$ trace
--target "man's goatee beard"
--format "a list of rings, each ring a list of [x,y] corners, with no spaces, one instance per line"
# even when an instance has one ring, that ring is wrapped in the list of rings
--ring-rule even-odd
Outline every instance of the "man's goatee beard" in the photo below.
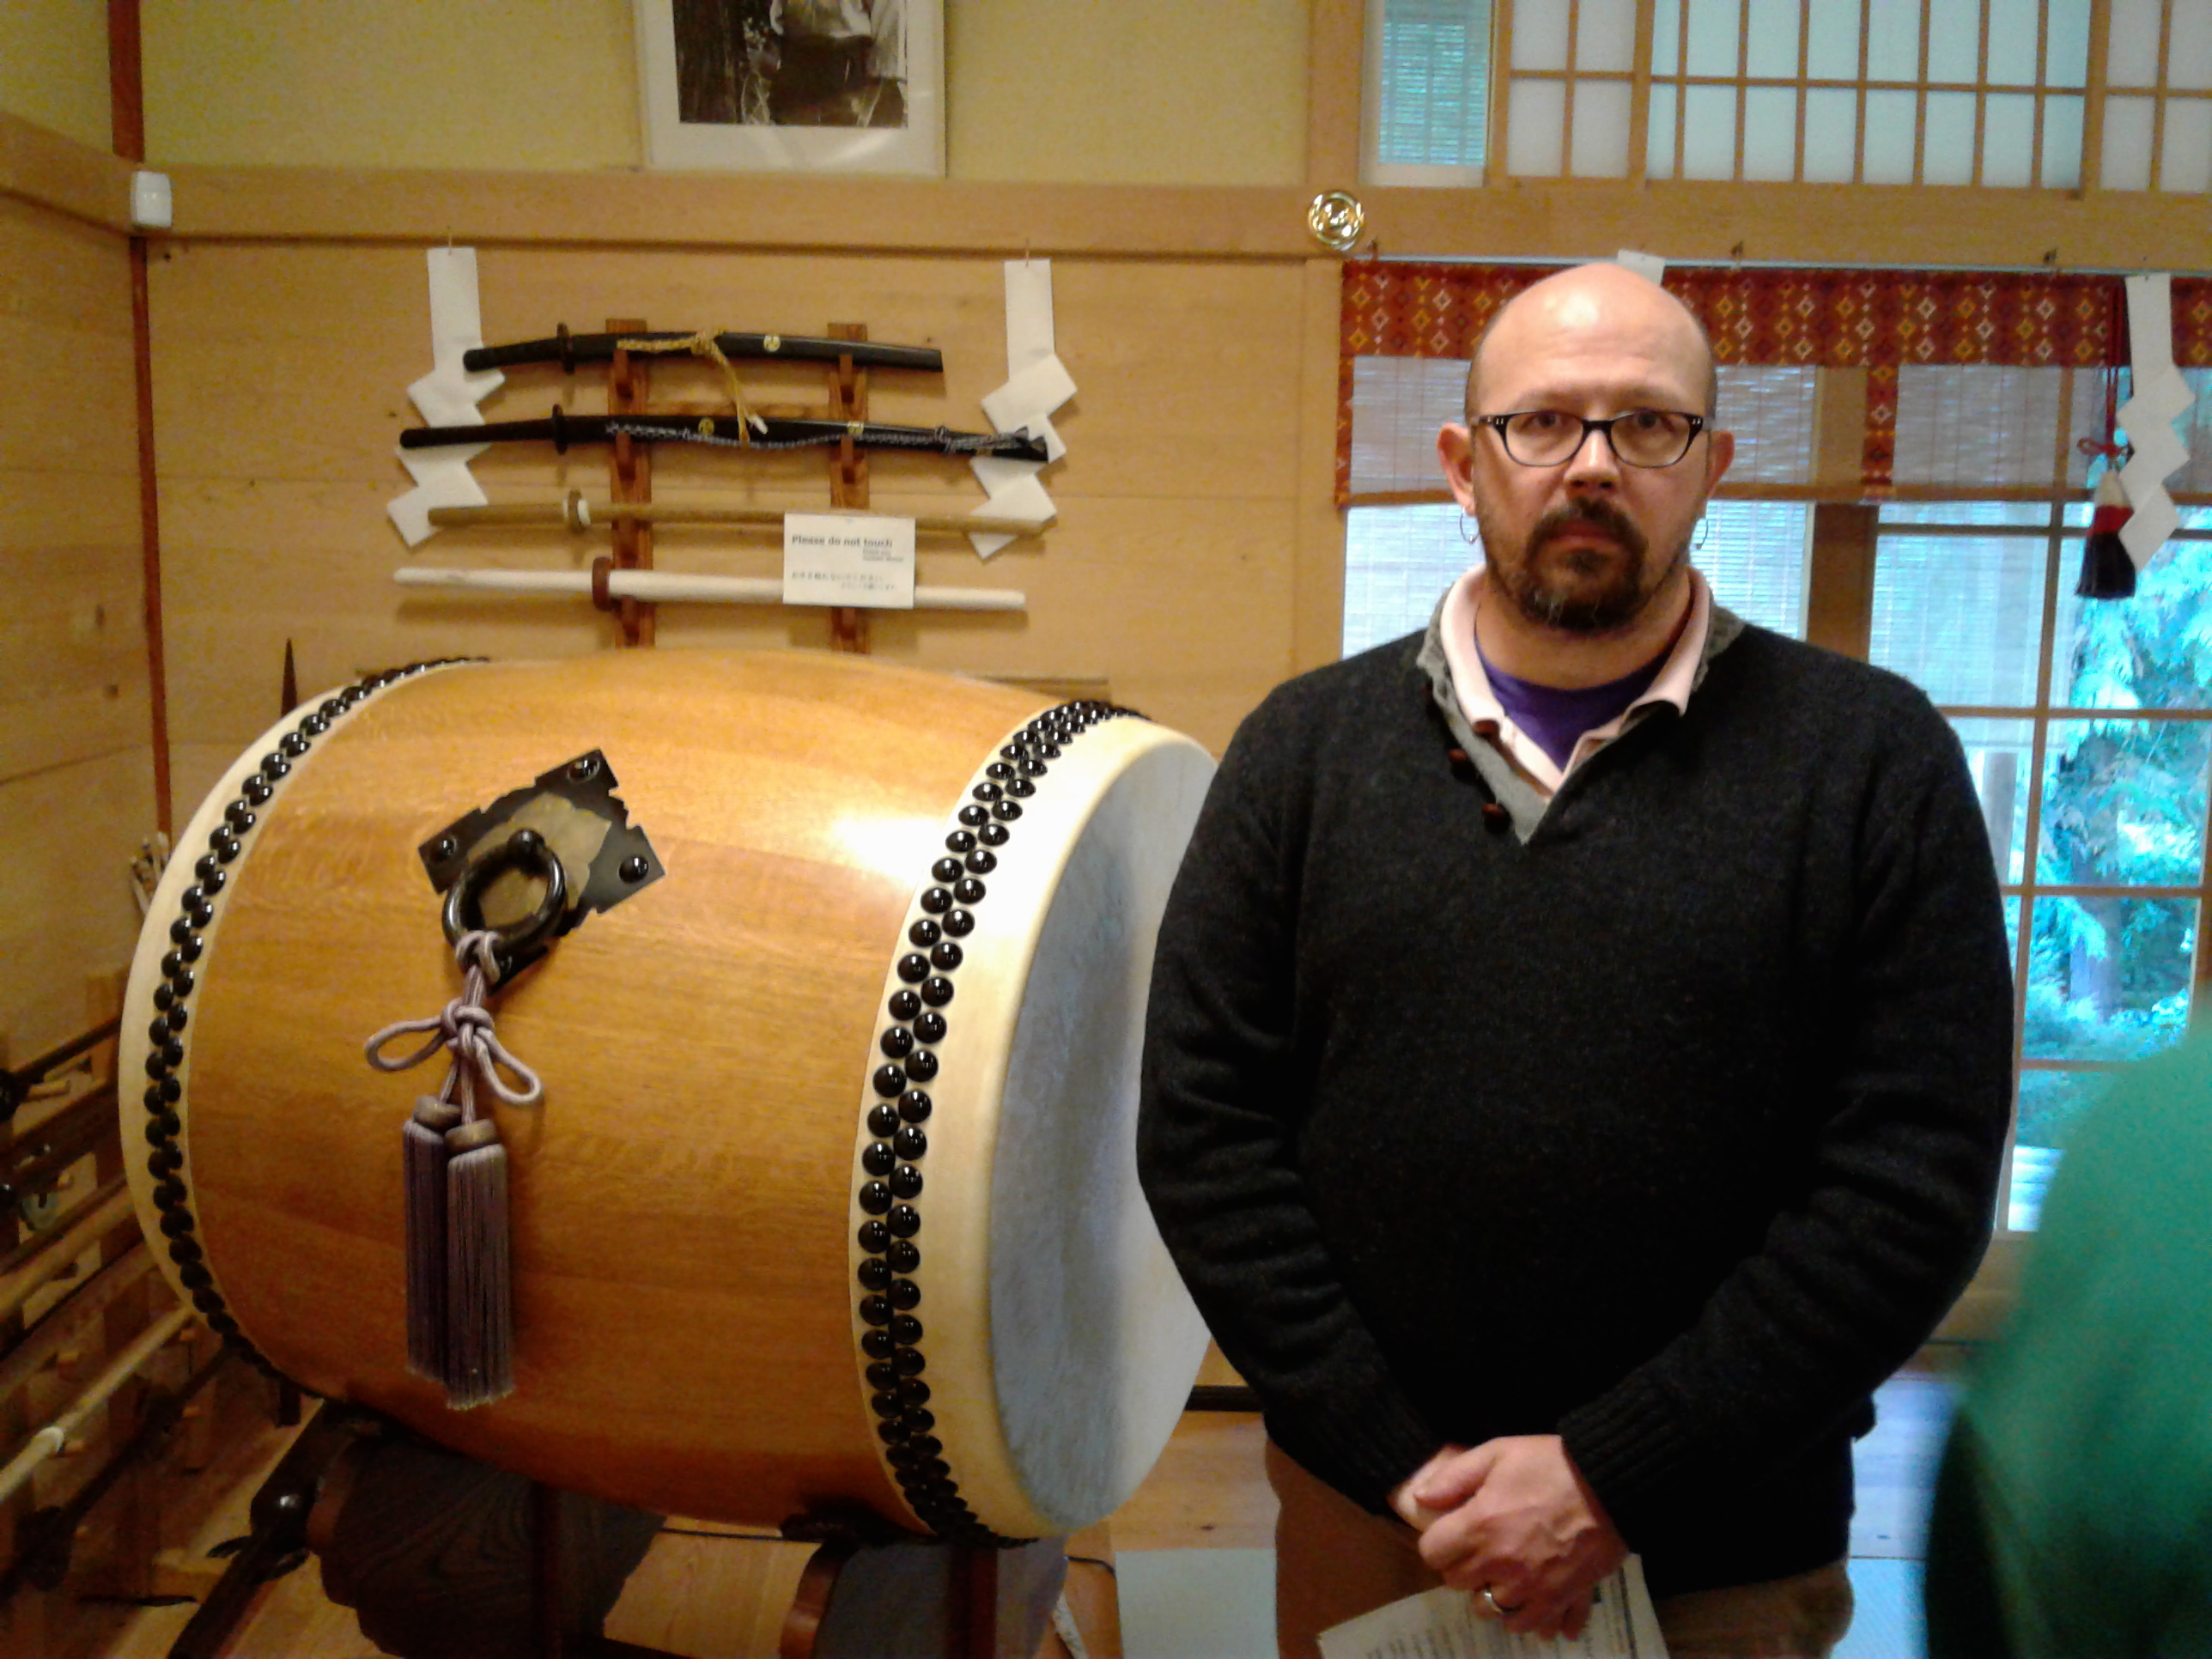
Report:
[[[1492,582],[1526,620],[1558,631],[1580,635],[1618,632],[1638,618],[1686,559],[1690,545],[1684,540],[1647,587],[1642,580],[1647,540],[1621,510],[1601,500],[1547,513],[1532,529],[1520,557],[1510,563],[1494,557],[1488,562]],[[1620,577],[1594,593],[1577,595],[1536,574],[1537,556],[1570,524],[1591,525],[1618,540],[1628,556]],[[1483,539],[1486,549],[1495,544],[1485,525]]]

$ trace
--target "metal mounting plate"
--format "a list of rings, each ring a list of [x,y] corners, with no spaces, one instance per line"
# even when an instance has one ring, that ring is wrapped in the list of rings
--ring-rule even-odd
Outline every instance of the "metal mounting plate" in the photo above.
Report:
[[[575,928],[592,912],[606,910],[659,879],[665,871],[642,828],[629,823],[627,805],[617,796],[619,782],[602,751],[595,749],[547,770],[528,785],[504,794],[489,805],[464,814],[422,843],[417,850],[434,891],[443,896],[476,858],[504,842],[514,830],[529,827],[544,835],[561,859],[570,893],[567,914],[550,936],[555,939]],[[542,948],[514,963],[510,972],[542,953]]]

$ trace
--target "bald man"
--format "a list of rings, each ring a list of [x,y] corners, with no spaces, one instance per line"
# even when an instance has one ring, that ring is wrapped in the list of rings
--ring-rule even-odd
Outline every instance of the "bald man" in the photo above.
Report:
[[[1717,605],[1689,559],[1695,527],[1733,450],[1715,424],[1715,369],[1697,321],[1662,289],[1617,266],[1591,264],[1537,283],[1503,309],[1475,355],[1464,422],[1439,434],[1444,476],[1479,529],[1483,561],[1447,591],[1427,629],[1279,687],[1243,725],[1224,757],[1162,925],[1149,1017],[1139,1164],[1161,1229],[1223,1350],[1262,1399],[1278,1496],[1278,1620],[1283,1653],[1310,1656],[1321,1628],[1443,1582],[1517,1632],[1578,1632],[1595,1584],[1638,1552],[1674,1659],[1826,1655],[1850,1623],[1850,1437],[1871,1425],[1871,1391],[1922,1343],[1968,1279],[1988,1237],[2009,1098],[2009,962],[1990,846],[1959,743],[1922,695],[1896,677],[1747,625]]]

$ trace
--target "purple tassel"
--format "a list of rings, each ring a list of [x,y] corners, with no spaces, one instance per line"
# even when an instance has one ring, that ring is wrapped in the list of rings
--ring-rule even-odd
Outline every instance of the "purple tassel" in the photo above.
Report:
[[[403,1127],[406,1302],[405,1317],[409,1369],[418,1375],[442,1382],[446,1370],[447,1188],[447,1133],[460,1122],[460,1109],[434,1097],[419,1097],[413,1115]]]
[[[459,1126],[447,1133],[447,1251],[446,1385],[449,1408],[467,1409],[501,1399],[514,1390],[514,1341],[507,1158],[495,1124],[486,1116]]]

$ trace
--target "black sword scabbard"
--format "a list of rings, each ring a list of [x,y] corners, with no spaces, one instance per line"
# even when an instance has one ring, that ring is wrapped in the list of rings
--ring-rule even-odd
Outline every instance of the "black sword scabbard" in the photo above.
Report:
[[[715,343],[726,358],[740,361],[831,362],[848,355],[859,368],[904,369],[936,374],[943,373],[942,353],[934,348],[861,341],[733,331],[716,334]],[[630,334],[574,334],[564,329],[555,337],[471,348],[464,354],[463,367],[472,372],[539,363],[556,363],[571,373],[577,363],[611,361],[620,342],[635,340],[673,346],[696,338],[690,331],[655,331]]]

